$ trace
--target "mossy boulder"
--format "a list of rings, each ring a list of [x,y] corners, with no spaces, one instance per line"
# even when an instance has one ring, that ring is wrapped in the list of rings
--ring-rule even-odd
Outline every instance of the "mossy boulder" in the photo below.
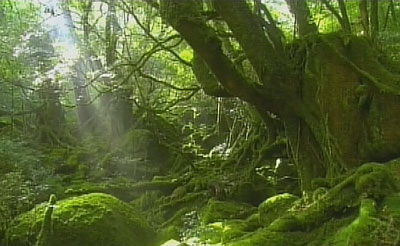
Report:
[[[52,223],[51,237],[48,240],[48,245],[66,246],[85,245],[108,246],[152,246],[155,238],[155,233],[146,222],[144,218],[134,208],[110,195],[99,193],[93,193],[60,201],[54,206],[54,210],[51,217]],[[43,204],[30,211],[19,216],[7,231],[8,246],[16,246],[33,245],[39,232],[44,219],[44,214],[47,204]]]

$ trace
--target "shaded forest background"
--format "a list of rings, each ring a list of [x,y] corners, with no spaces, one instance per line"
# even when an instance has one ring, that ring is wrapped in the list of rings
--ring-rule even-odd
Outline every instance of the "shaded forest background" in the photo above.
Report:
[[[163,221],[150,213],[149,218],[155,225],[170,222],[179,208],[200,200],[232,200],[257,206],[268,197],[287,192],[308,200],[319,187],[331,188],[343,180],[342,176],[368,162],[386,162],[398,158],[400,153],[400,100],[400,55],[400,3],[392,0],[331,1],[327,0],[245,1],[205,0],[163,1],[74,1],[0,1],[0,241],[16,216],[47,200],[52,193],[60,199],[95,192],[106,192],[149,211],[155,206],[164,208]],[[187,194],[206,191],[206,197]]]

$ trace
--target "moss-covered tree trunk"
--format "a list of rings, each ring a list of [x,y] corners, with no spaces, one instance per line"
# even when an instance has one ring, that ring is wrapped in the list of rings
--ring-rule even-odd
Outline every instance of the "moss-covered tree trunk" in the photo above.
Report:
[[[303,190],[311,190],[311,180],[316,177],[333,177],[344,170],[356,167],[367,161],[384,161],[400,155],[400,131],[395,130],[400,123],[399,110],[399,73],[370,44],[365,38],[338,34],[318,35],[315,28],[307,23],[308,10],[306,5],[296,5],[293,1],[288,1],[296,15],[300,17],[301,38],[286,49],[279,49],[273,32],[268,32],[277,28],[264,28],[274,22],[264,23],[251,9],[245,0],[229,1],[213,0],[213,5],[217,13],[240,46],[258,79],[257,81],[251,80],[223,50],[223,45],[212,26],[202,14],[202,6],[193,0],[185,1],[160,1],[160,10],[164,19],[174,27],[196,52],[196,59],[202,59],[216,79],[203,80],[207,76],[199,76],[196,63],[193,68],[203,87],[221,89],[220,86],[211,84],[219,83],[229,95],[237,97],[255,106],[261,115],[272,113],[282,121],[290,143],[288,150],[299,171]]]

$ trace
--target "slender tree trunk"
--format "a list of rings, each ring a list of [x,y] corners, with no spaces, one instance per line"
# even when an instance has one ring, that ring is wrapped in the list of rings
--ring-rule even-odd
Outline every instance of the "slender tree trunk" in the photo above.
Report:
[[[371,38],[374,42],[376,41],[379,30],[379,26],[378,11],[378,0],[370,0],[371,6],[370,10],[371,10],[370,20],[371,28]]]
[[[342,18],[343,22],[343,27],[346,32],[350,34],[351,32],[351,27],[349,19],[347,12],[346,6],[344,0],[338,0],[338,2]]]
[[[370,32],[369,31],[369,22],[368,9],[368,5],[367,0],[360,0],[359,3],[359,10],[360,14],[361,22],[363,29],[365,35],[369,36]]]

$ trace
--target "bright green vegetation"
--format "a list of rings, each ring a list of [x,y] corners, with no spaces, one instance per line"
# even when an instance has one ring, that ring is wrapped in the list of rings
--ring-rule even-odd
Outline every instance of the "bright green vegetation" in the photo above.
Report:
[[[149,226],[139,212],[128,205],[109,195],[98,193],[89,194],[59,201],[55,204],[43,204],[35,209],[21,215],[17,218],[12,226],[7,230],[8,245],[30,245],[37,237],[45,242],[41,242],[36,245],[58,245],[63,246],[83,244],[84,245],[98,245],[109,246],[126,245],[130,246],[143,245],[148,246],[153,245],[155,239],[155,233]],[[52,207],[52,213],[48,216],[48,207]]]
[[[51,0],[8,0],[0,2],[0,246],[65,246],[69,245],[108,246],[245,246],[256,245],[289,246],[400,246],[400,42],[400,2],[393,0],[270,0],[153,0],[133,1]]]

